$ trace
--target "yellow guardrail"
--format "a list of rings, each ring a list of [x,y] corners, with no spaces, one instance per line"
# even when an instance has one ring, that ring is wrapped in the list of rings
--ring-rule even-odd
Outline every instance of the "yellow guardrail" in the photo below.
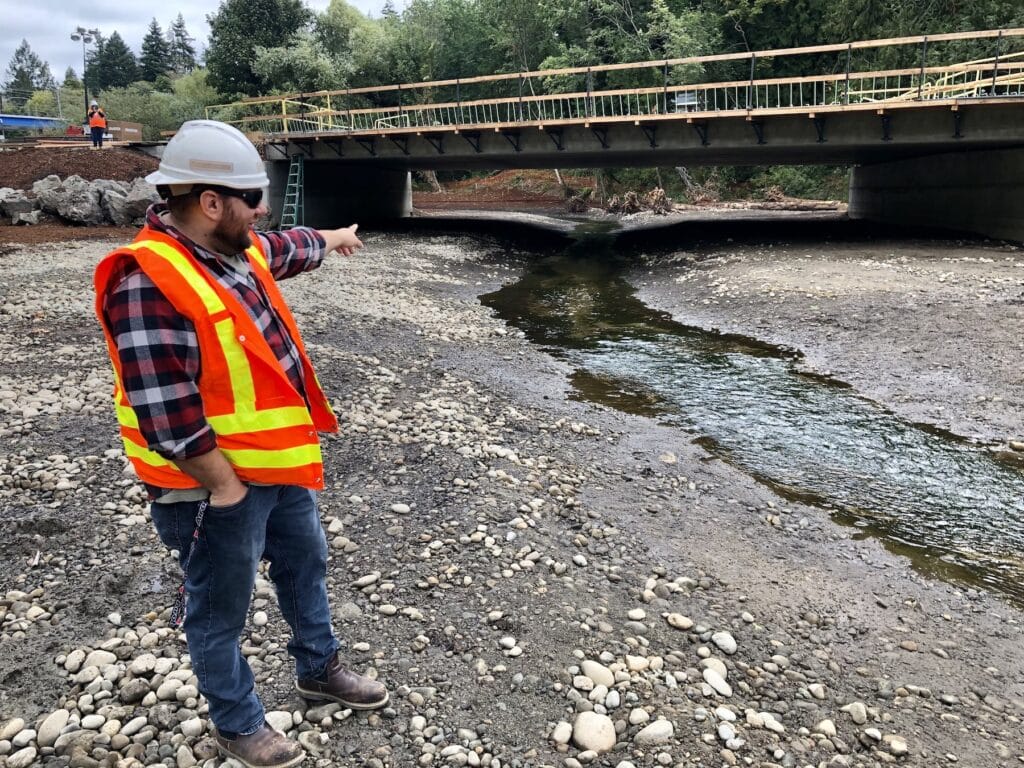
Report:
[[[865,41],[809,47],[493,75],[468,78],[253,98],[207,108],[207,117],[231,123],[252,134],[278,135],[403,133],[416,131],[488,128],[500,129],[518,125],[561,125],[669,115],[718,116],[740,113],[869,108],[883,103],[900,104],[956,99],[1018,97],[1024,95],[1024,50],[1008,50],[1024,45],[1024,28]],[[832,52],[845,57],[846,71],[782,78],[755,78],[754,73],[758,61]],[[920,48],[920,66],[858,73],[850,69],[853,51],[908,46]],[[679,68],[699,67],[716,62],[749,62],[750,78],[708,83],[671,83]],[[942,42],[956,45],[970,42],[991,44],[996,50],[991,57],[925,67],[925,53]],[[594,88],[595,78],[619,71],[645,68],[661,75],[661,85],[622,89]],[[489,89],[506,94],[483,98],[462,98],[470,85],[477,96]],[[519,91],[508,96],[509,87]]]

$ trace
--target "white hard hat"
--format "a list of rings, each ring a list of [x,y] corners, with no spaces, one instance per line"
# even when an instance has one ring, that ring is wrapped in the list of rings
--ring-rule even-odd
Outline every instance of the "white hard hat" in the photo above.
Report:
[[[98,102],[96,100],[92,100],[90,103],[90,106],[98,106]]]
[[[251,189],[267,187],[269,183],[263,161],[255,147],[243,133],[234,127],[218,121],[206,120],[192,120],[184,123],[165,148],[158,170],[148,175],[146,181],[154,185],[178,185],[211,184],[237,189]]]

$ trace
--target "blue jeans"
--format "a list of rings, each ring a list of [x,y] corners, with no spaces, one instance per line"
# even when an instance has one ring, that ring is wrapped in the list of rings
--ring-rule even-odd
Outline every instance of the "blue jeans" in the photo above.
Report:
[[[208,507],[186,577],[187,611],[184,626],[193,669],[209,705],[210,718],[220,731],[251,734],[263,724],[264,708],[256,693],[252,671],[240,650],[239,640],[246,622],[260,558],[270,561],[269,574],[276,588],[279,606],[293,633],[287,648],[295,660],[298,678],[320,677],[339,646],[332,631],[325,579],[328,547],[317,509],[315,492],[296,486],[250,486],[243,500],[229,507]],[[189,552],[199,501],[164,504],[153,502],[150,510],[158,535],[167,547],[179,550],[182,563]]]

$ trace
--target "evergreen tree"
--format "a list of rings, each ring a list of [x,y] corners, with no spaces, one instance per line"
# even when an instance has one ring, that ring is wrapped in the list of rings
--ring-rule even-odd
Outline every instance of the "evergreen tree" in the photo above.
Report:
[[[86,56],[83,80],[86,87],[92,94],[102,89],[101,82],[101,67],[102,53],[107,39],[101,33],[97,32],[94,36],[93,45],[86,50]]]
[[[142,80],[153,82],[160,76],[169,71],[172,67],[170,55],[170,47],[156,19],[153,17],[141,46],[141,54],[139,62],[140,75]]]
[[[211,29],[206,59],[210,84],[222,93],[253,95],[259,94],[263,87],[262,79],[252,70],[257,48],[274,48],[288,45],[310,19],[310,13],[301,0],[223,0],[216,13],[207,17]]]
[[[23,39],[21,43],[15,51],[9,64],[4,87],[11,99],[22,101],[27,100],[35,90],[50,89],[55,88],[55,81],[50,72],[48,63],[43,62],[32,50],[27,41]]]
[[[138,65],[135,56],[125,43],[117,31],[113,31],[109,39],[105,41],[99,54],[97,63],[98,77],[96,81],[90,80],[90,87],[96,90],[104,90],[108,88],[125,87],[139,79]]]
[[[176,19],[167,32],[171,68],[178,74],[186,74],[192,72],[197,66],[194,39],[188,34],[183,16],[180,12]]]
[[[82,87],[82,83],[73,67],[68,67],[65,73],[61,87],[71,89],[79,89]]]

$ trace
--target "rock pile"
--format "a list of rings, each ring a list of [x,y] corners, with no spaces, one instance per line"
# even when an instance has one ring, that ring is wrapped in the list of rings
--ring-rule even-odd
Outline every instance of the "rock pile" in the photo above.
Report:
[[[153,186],[138,178],[130,183],[107,180],[87,181],[75,174],[63,180],[57,175],[51,175],[32,184],[31,193],[9,188],[0,188],[0,214],[11,219],[12,224],[37,224],[44,215],[52,215],[70,224],[93,225],[107,223],[122,226],[140,224],[149,205],[159,199]]]

